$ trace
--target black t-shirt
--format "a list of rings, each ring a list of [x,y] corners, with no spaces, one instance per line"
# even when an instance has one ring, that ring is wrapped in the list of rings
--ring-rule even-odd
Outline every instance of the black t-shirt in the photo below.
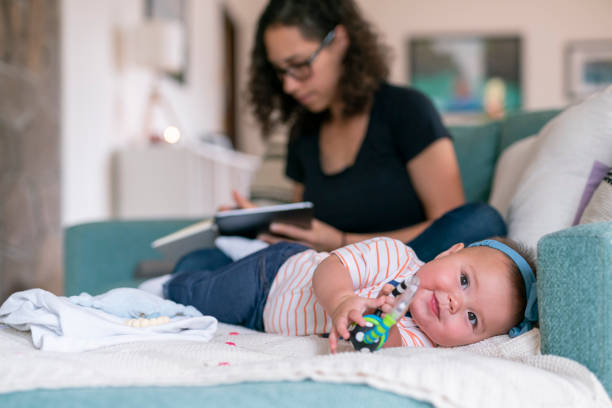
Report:
[[[285,175],[305,186],[303,200],[314,202],[314,214],[316,218],[346,232],[369,233],[399,229],[425,220],[424,208],[414,189],[406,167],[407,163],[438,138],[450,137],[431,101],[424,95],[416,90],[383,83],[375,94],[365,137],[356,157],[354,164],[335,174],[324,174],[320,165],[319,137],[322,115],[310,114],[294,126],[291,133],[300,132],[289,141]]]

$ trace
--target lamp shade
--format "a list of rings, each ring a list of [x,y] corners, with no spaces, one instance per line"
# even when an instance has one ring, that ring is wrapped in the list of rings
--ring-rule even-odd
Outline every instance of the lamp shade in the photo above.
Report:
[[[127,57],[132,63],[146,67],[155,70],[170,73],[175,73],[182,70],[185,62],[184,45],[184,27],[178,20],[153,19],[146,21],[129,31],[127,35]]]

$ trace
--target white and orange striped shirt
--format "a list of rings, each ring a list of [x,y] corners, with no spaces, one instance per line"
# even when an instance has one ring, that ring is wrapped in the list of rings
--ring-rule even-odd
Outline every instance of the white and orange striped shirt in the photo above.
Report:
[[[332,319],[317,300],[313,292],[312,281],[313,273],[320,262],[331,254],[312,250],[307,250],[291,257],[281,266],[272,284],[264,310],[263,317],[266,332],[294,335],[304,335],[328,333],[332,326]],[[413,250],[400,241],[389,238],[380,237],[353,244],[333,251],[350,273],[356,295],[374,299],[386,282],[393,280],[400,282],[414,275],[423,264],[417,257]],[[399,321],[397,326],[401,335],[403,345],[411,347],[428,347],[432,345],[428,338],[417,328],[411,318],[405,317]]]

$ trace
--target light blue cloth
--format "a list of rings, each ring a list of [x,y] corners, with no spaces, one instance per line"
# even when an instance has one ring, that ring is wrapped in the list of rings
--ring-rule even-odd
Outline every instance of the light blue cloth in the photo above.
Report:
[[[64,296],[57,296],[42,289],[36,288],[14,293],[0,306],[0,322],[18,330],[31,332],[33,346],[43,351],[66,352],[78,352],[130,342],[170,340],[184,340],[207,342],[212,338],[217,328],[217,320],[211,316],[196,316],[186,316],[187,308],[181,305],[171,310],[163,306],[164,300],[149,294],[140,295],[141,291],[134,289],[116,291],[112,297],[103,297],[105,307],[115,313],[125,313],[155,309],[156,313],[175,313],[175,316],[164,323],[135,327],[129,324],[125,318],[96,308],[77,305]],[[143,302],[148,296],[153,296],[150,302]],[[85,298],[88,303],[94,303]]]
[[[74,304],[82,306],[94,308],[119,317],[130,318],[153,318],[161,316],[167,316],[171,318],[178,316],[193,317],[198,317],[203,315],[197,309],[192,306],[185,306],[159,297],[145,291],[133,288],[117,288],[96,296],[92,296],[87,293],[82,293],[77,296],[72,296],[67,299]]]

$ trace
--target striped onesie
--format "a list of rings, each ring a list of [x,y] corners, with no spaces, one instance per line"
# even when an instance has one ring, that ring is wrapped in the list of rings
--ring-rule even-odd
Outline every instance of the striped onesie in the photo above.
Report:
[[[304,335],[330,333],[332,325],[332,319],[316,299],[312,286],[312,276],[318,264],[330,254],[310,249],[291,256],[280,268],[272,284],[263,313],[265,331],[289,335]],[[417,257],[413,250],[400,241],[389,238],[380,237],[353,244],[336,250],[331,253],[337,256],[350,273],[356,295],[369,298],[375,298],[384,285],[391,280],[402,281],[412,276],[424,264]],[[404,347],[431,347],[432,343],[417,327],[411,318],[405,316],[397,323]]]

